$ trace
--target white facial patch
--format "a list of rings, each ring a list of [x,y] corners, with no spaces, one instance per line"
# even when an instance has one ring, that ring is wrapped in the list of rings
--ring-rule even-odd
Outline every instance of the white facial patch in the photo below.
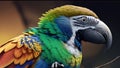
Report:
[[[99,23],[98,22],[96,18],[92,16],[80,15],[78,16],[76,16],[70,17],[70,22],[73,32],[74,33],[79,30],[82,30],[90,28],[95,29],[95,25]]]
[[[82,54],[81,53],[75,45],[74,41],[75,37],[75,35],[71,35],[73,36],[69,39],[71,40],[68,40],[67,44],[65,44],[65,48],[73,55],[76,57],[78,57]]]
[[[74,41],[75,39],[76,33],[75,35],[76,31],[80,30],[84,30],[89,28],[94,29],[95,29],[95,25],[99,23],[98,22],[96,18],[92,16],[80,15],[78,16],[76,16],[70,17],[70,22],[72,29],[73,34],[69,40],[68,41],[66,45],[65,46],[68,51],[76,57],[79,57],[77,56],[81,55],[81,53],[75,45]]]

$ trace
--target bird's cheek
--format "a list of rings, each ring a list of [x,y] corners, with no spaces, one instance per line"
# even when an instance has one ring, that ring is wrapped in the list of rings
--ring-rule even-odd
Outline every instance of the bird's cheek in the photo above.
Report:
[[[82,46],[82,50],[83,58],[86,59],[91,59],[95,57],[95,55],[96,57],[98,53],[99,55],[101,51],[102,52],[104,48],[104,44],[97,44],[85,41],[83,41],[81,42]]]

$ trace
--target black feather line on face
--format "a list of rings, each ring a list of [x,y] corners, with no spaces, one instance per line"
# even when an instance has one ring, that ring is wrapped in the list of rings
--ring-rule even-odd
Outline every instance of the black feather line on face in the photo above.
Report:
[[[79,16],[81,17],[77,17],[72,19],[74,24],[73,25],[78,27],[78,26],[82,27],[89,26],[94,26],[98,24],[99,23],[94,17],[86,16]]]

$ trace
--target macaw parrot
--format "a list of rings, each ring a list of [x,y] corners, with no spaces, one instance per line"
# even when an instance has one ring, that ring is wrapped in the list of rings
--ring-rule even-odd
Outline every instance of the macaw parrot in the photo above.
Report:
[[[41,17],[37,27],[32,27],[23,32],[22,34],[16,37],[11,39],[2,45],[0,45],[0,68],[80,68],[82,57],[82,46],[81,41],[83,40],[88,41],[93,43],[102,44],[106,44],[107,49],[108,48],[111,46],[112,38],[111,32],[105,23],[99,19],[97,15],[92,11],[91,10],[84,7],[82,7],[71,5],[64,5],[50,10],[47,12]]]

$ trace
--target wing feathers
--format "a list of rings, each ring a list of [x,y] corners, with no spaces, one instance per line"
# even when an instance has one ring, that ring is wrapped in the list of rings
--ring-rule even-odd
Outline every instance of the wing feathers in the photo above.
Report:
[[[14,56],[17,58],[20,58],[21,57],[23,53],[20,51],[23,51],[19,48],[16,48],[14,52]]]
[[[33,58],[33,54],[31,53],[30,53],[27,59],[28,60],[32,59]]]
[[[3,55],[0,56],[0,68],[3,68],[7,66],[13,62],[14,61],[14,57],[13,54],[14,50],[15,49],[11,50],[3,54],[2,52]],[[8,60],[9,60],[9,61],[8,62]]]
[[[9,43],[8,45],[4,47],[4,49],[5,47],[4,52],[6,52],[12,49],[17,45],[15,44]]]
[[[6,43],[2,45],[0,45],[0,68],[4,68],[10,65],[11,64],[16,64],[17,65],[18,64],[23,65],[25,62],[33,59],[34,60],[35,59],[40,55],[41,51],[41,47],[39,43],[37,43],[37,41],[33,41],[33,40],[34,40],[36,40],[31,38],[33,37],[30,37],[29,39],[25,40],[24,39],[22,43],[22,39],[24,38],[28,38],[26,37],[25,36],[29,35],[27,34],[28,35],[24,34],[22,35],[21,35],[17,37],[12,39]],[[31,41],[32,39],[33,42],[32,41],[32,45],[31,43],[27,44],[26,41],[29,42],[29,40]],[[32,48],[29,48],[30,45]]]
[[[5,46],[0,47],[0,54],[2,51],[6,52],[12,49],[17,45],[15,44],[9,43]]]
[[[33,53],[35,58],[38,57],[39,53],[40,52],[37,52]]]

